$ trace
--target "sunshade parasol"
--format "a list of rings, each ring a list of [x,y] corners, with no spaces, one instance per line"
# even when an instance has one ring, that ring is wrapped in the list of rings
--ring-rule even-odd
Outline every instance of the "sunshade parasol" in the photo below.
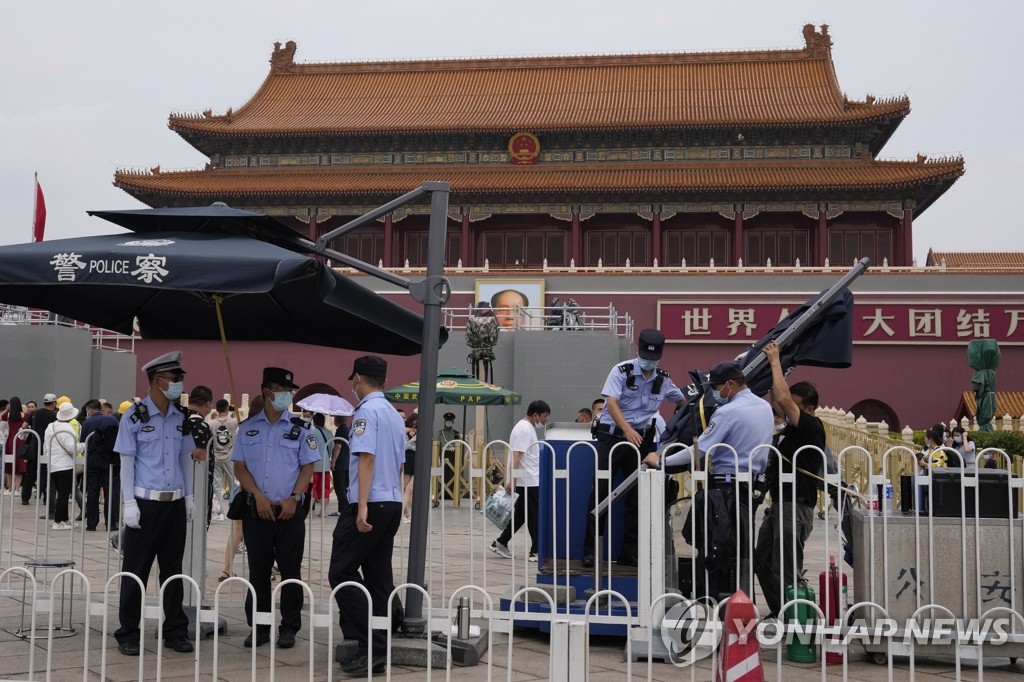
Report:
[[[350,402],[339,396],[322,393],[317,393],[309,396],[295,403],[301,409],[307,411],[332,416],[349,416],[353,414],[355,408]]]
[[[514,391],[481,381],[460,368],[450,368],[438,374],[436,386],[436,403],[454,405],[471,405],[475,406],[500,405],[519,405],[522,396]],[[414,403],[419,401],[420,382],[411,382],[385,390],[384,395],[392,403]]]
[[[166,232],[149,238],[128,234],[104,235],[0,247],[0,302],[44,309],[98,327],[131,335],[135,323],[144,338],[213,340],[220,339],[287,341],[407,356],[421,351],[422,317],[341,276],[317,260],[256,239],[234,234]]]

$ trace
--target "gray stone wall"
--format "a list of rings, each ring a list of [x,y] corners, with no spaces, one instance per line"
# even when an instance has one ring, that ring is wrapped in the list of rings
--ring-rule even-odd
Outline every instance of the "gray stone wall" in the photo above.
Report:
[[[91,333],[85,330],[51,325],[0,326],[0,395],[6,398],[16,395],[23,400],[40,400],[45,393],[53,392],[59,395],[67,395],[77,407],[90,398],[101,394],[112,401],[119,396],[132,397],[135,380],[136,355],[93,350]]]
[[[613,364],[627,358],[630,352],[629,341],[613,335],[553,330],[544,332],[502,332],[495,350],[494,383],[522,393],[522,404],[515,406],[494,406],[486,408],[487,440],[506,440],[515,421],[523,417],[530,401],[544,399],[552,408],[551,422],[573,422],[579,408],[588,407],[594,399],[600,396],[605,379]],[[452,366],[469,371],[467,359],[468,352],[464,332],[453,332],[450,339],[440,351],[438,364],[440,371]],[[462,430],[462,408],[438,405],[433,433],[441,429],[441,416],[449,409],[456,414],[457,429]],[[466,408],[467,430],[473,429],[476,423],[476,409]]]

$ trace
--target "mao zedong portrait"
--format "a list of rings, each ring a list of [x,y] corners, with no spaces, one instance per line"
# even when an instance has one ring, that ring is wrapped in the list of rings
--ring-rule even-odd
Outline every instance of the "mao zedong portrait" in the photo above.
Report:
[[[517,314],[515,308],[525,308],[529,306],[529,301],[526,295],[516,289],[505,289],[495,293],[491,298],[491,306],[499,326],[506,329],[514,329],[516,325],[516,318]]]

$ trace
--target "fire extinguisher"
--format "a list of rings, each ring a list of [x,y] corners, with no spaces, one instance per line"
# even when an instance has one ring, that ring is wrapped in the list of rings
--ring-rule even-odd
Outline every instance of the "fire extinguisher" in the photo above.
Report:
[[[822,571],[819,576],[820,604],[826,623],[836,626],[848,607],[847,596],[847,576],[846,572],[840,573],[839,568],[836,564],[834,556],[830,556],[829,571]],[[839,652],[826,651],[826,663],[843,663],[843,654]]]

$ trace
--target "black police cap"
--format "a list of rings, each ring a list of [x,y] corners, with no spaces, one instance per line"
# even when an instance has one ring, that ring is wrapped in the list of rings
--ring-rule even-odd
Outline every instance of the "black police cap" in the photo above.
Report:
[[[738,361],[725,361],[719,363],[712,367],[709,373],[709,384],[713,386],[722,384],[730,380],[740,380],[744,378],[742,367]]]
[[[295,389],[299,387],[293,381],[293,373],[289,370],[277,367],[266,367],[263,371],[262,385],[276,384],[284,388],[290,388]]]
[[[664,334],[658,330],[653,329],[645,329],[640,332],[638,343],[638,356],[642,359],[657,360],[662,357],[665,340]]]
[[[368,355],[357,358],[354,362],[352,373],[348,377],[350,381],[357,374],[382,378],[386,378],[387,374],[387,362],[383,359],[377,356]]]

